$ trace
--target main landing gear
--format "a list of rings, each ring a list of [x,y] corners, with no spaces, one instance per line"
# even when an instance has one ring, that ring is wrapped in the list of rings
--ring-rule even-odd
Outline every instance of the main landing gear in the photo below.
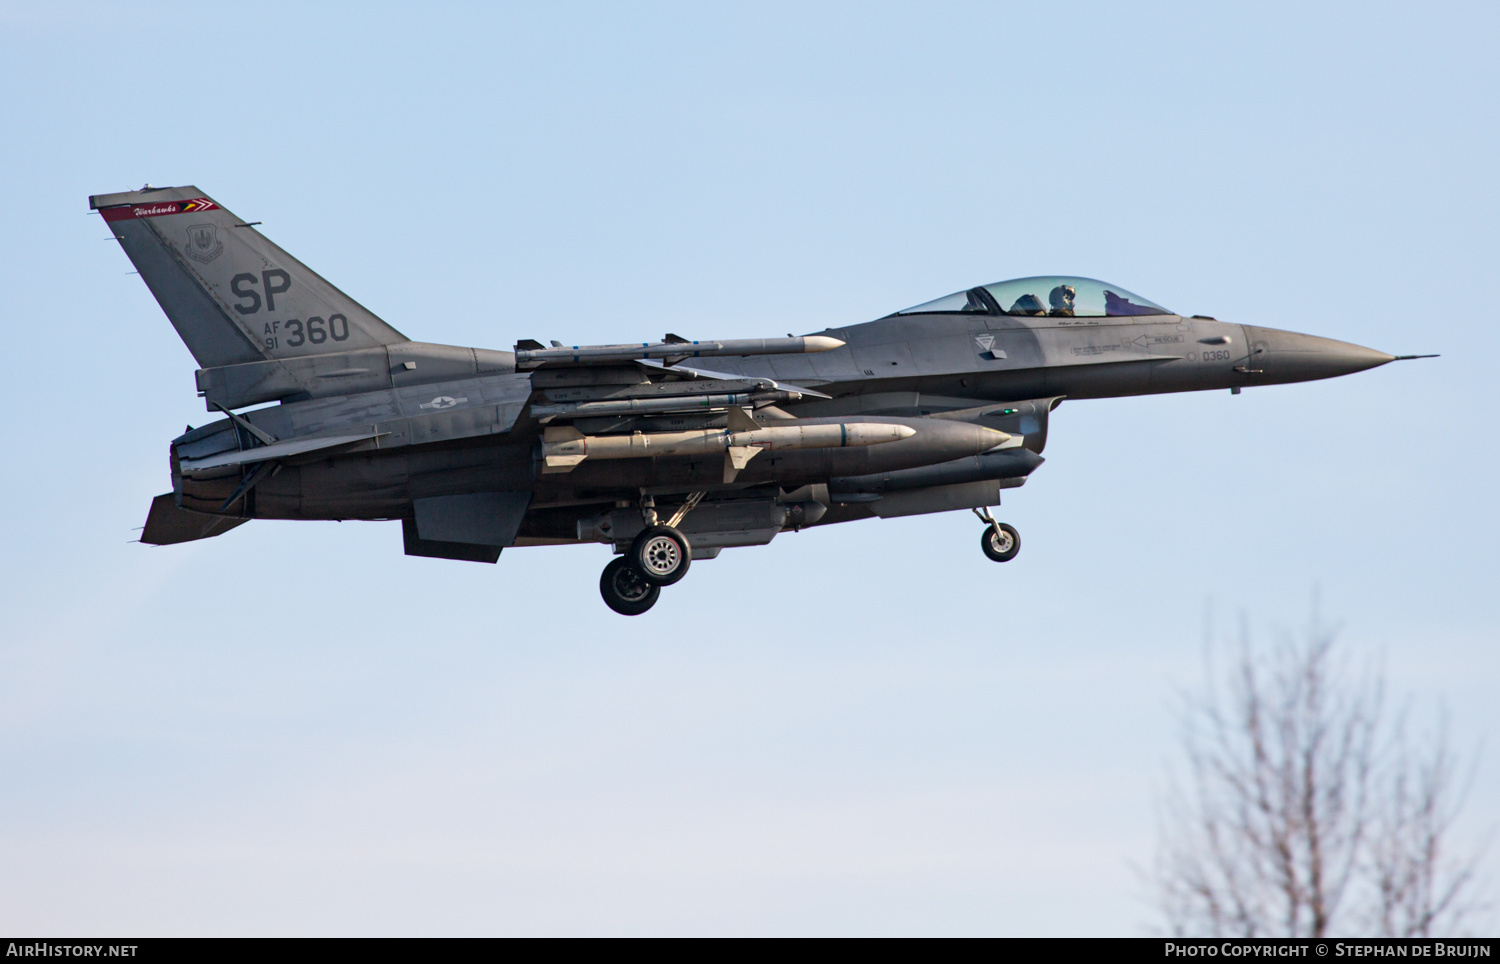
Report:
[[[702,498],[704,492],[694,492],[664,525],[658,524],[654,501],[649,495],[643,496],[641,506],[646,528],[640,532],[623,554],[606,566],[600,581],[600,592],[607,606],[621,615],[636,615],[646,612],[656,603],[662,587],[674,584],[686,575],[692,560],[691,544],[677,526]]]
[[[646,612],[656,603],[661,591],[660,586],[647,581],[641,571],[632,566],[627,558],[623,556],[614,559],[605,567],[600,580],[600,592],[606,604],[617,613],[629,616],[637,615]]]
[[[981,534],[981,549],[990,560],[997,562],[1008,562],[1018,554],[1020,547],[1020,539],[1017,530],[1008,524],[996,521],[986,509],[973,509],[974,513],[987,525]]]
[[[671,526],[655,525],[643,530],[636,538],[625,555],[632,566],[641,572],[646,580],[660,586],[672,585],[682,579],[688,570],[691,562],[691,547],[681,532]]]
[[[624,553],[608,564],[601,576],[600,589],[604,601],[612,610],[623,615],[636,615],[646,612],[657,602],[662,587],[674,584],[686,574],[691,562],[691,546],[683,534],[672,526],[654,525],[643,530]]]

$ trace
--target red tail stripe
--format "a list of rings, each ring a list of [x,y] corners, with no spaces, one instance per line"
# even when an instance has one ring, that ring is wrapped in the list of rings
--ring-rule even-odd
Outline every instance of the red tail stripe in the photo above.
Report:
[[[100,213],[107,222],[131,219],[163,216],[184,213],[193,213],[215,209],[219,206],[209,199],[201,197],[182,201],[155,202],[102,208]]]

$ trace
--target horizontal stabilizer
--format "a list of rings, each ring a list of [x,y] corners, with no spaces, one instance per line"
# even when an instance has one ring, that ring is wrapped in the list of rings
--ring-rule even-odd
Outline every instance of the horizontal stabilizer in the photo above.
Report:
[[[176,503],[176,496],[169,492],[153,499],[146,524],[139,541],[153,545],[170,545],[217,536],[247,521],[246,518],[214,515],[181,508]]]
[[[183,460],[181,464],[183,471],[189,473],[224,467],[283,459],[342,447],[378,438],[389,433],[379,432],[368,432],[354,435],[306,437],[289,439],[249,449],[212,456],[198,460]]]

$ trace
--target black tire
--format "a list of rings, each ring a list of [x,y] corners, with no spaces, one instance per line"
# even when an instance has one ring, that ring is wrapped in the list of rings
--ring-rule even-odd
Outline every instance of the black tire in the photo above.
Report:
[[[607,606],[619,614],[630,616],[642,614],[652,608],[657,601],[661,591],[659,586],[650,582],[622,556],[611,561],[604,569],[600,581],[600,592]]]
[[[636,569],[640,571],[646,580],[659,586],[673,585],[685,576],[691,563],[691,548],[686,538],[679,530],[666,526],[659,525],[646,528],[636,538],[625,556]]]
[[[1020,539],[1017,530],[1008,524],[997,523],[1000,533],[998,539],[993,527],[987,526],[981,534],[981,549],[990,560],[997,562],[1005,562],[1011,560],[1018,554],[1020,547]]]

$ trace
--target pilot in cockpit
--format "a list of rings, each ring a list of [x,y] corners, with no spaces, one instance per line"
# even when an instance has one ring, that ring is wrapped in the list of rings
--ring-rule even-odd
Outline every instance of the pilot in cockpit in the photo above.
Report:
[[[1075,313],[1074,309],[1076,294],[1076,289],[1073,285],[1061,284],[1052,289],[1049,295],[1050,308],[1049,315],[1055,317],[1072,317]]]

